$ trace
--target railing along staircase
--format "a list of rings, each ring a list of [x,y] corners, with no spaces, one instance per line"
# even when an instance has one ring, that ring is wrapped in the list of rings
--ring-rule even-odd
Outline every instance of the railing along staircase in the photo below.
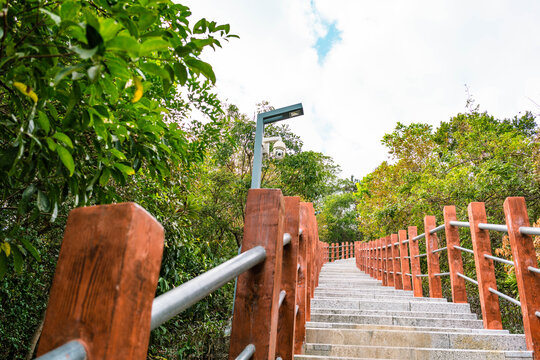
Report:
[[[242,254],[154,299],[163,249],[163,227],[139,205],[130,203],[79,208],[70,213],[52,287],[44,325],[38,349],[39,359],[146,359],[150,332],[236,277],[237,287],[231,333],[229,359],[349,359],[370,358],[403,359],[540,359],[540,282],[538,266],[531,235],[540,235],[540,229],[529,227],[524,198],[508,198],[504,204],[507,225],[487,224],[483,203],[472,203],[469,207],[469,222],[457,222],[454,207],[444,207],[445,224],[437,227],[433,216],[425,217],[425,233],[418,236],[416,227],[411,227],[396,234],[372,241],[330,245],[319,241],[313,204],[300,202],[299,197],[284,197],[278,189],[257,189],[248,191]],[[526,335],[513,335],[502,329],[497,296],[521,305]],[[515,266],[520,300],[512,299],[496,290],[493,261],[501,261]],[[508,231],[514,261],[491,256],[488,230]],[[483,321],[478,321],[466,302],[465,279],[478,283]],[[478,282],[463,275],[462,251],[474,253]],[[458,227],[470,227],[473,243],[473,250],[460,247]],[[450,276],[453,304],[442,298],[440,276]],[[448,251],[449,271],[444,273],[439,270],[439,256],[444,249]],[[446,232],[447,246],[439,249],[437,235],[442,229]],[[423,298],[422,280],[426,276],[429,280],[429,297]],[[418,254],[418,240],[426,239],[427,254]],[[427,257],[428,274],[421,274],[419,260]]]

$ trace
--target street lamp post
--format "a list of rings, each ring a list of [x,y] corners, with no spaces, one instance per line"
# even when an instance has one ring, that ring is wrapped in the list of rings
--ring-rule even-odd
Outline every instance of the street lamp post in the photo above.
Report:
[[[304,113],[302,103],[297,104],[278,109],[263,113],[258,113],[257,118],[255,140],[251,189],[259,189],[261,184],[262,160],[262,145],[264,133],[264,125],[303,115]]]

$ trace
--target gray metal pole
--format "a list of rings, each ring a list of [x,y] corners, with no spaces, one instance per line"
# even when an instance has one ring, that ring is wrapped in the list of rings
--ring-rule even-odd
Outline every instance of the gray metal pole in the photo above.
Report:
[[[258,114],[257,117],[256,129],[255,138],[254,153],[252,173],[252,178],[251,189],[259,189],[261,185],[262,159],[262,145],[264,133],[264,118],[262,114]]]

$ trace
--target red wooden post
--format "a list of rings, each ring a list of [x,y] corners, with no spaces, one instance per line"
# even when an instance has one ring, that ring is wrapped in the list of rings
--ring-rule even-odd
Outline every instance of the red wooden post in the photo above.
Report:
[[[89,359],[146,359],[150,332],[151,310],[157,284],[162,255],[164,234],[162,226],[141,207],[133,203],[94,206],[72,210],[69,215],[50,295],[43,329],[37,354],[41,355],[77,338],[84,345]]]
[[[378,280],[382,280],[382,270],[381,272],[382,266],[382,251],[381,247],[382,243],[382,239],[378,239],[377,242],[377,278]]]
[[[312,203],[308,203],[310,212],[310,225],[311,231],[310,233],[312,237],[312,250],[315,254],[316,252],[318,241],[318,228],[314,208]],[[314,270],[311,275],[311,298],[315,297],[314,296],[314,291],[316,286],[318,282],[318,267],[315,263]]]
[[[279,309],[278,301],[280,293],[285,216],[284,199],[280,189],[250,189],[248,193],[245,214],[244,236],[242,244],[242,253],[256,246],[263,246],[266,250],[266,258],[263,263],[245,272],[238,277],[236,298],[230,340],[229,359],[235,359],[249,343],[255,345],[256,349],[253,359],[275,359]]]
[[[455,206],[445,206],[443,211],[444,215],[446,240],[450,277],[452,292],[452,301],[455,303],[467,303],[467,298],[465,280],[457,275],[458,272],[464,274],[463,268],[462,255],[460,250],[454,248],[454,246],[460,246],[459,231],[457,227],[450,225],[450,221],[457,221]]]
[[[401,278],[404,291],[405,290],[412,290],[411,281],[411,276],[406,274],[410,273],[409,262],[408,255],[409,257],[407,243],[403,242],[407,239],[407,232],[404,230],[399,230],[398,235],[399,247],[401,263],[401,273],[402,271]]]
[[[497,290],[494,265],[491,259],[484,257],[484,254],[490,255],[492,254],[489,234],[488,230],[483,230],[479,229],[478,224],[487,222],[484,203],[480,202],[473,202],[469,204],[468,209],[471,235],[473,246],[480,301],[481,305],[483,322],[486,329],[502,329],[501,315],[498,296],[488,291],[489,287]]]
[[[437,234],[430,234],[430,231],[436,227],[436,220],[435,216],[424,216],[424,223],[426,247],[428,270],[429,292],[430,297],[435,298],[442,298],[442,285],[440,276],[436,275],[440,273],[439,256],[439,252],[432,253],[439,248]]]
[[[401,266],[400,259],[394,259],[394,265],[393,269],[394,273],[394,285],[396,289],[403,289],[403,284],[401,276]],[[393,250],[394,258],[399,257],[399,252],[398,254],[399,249],[398,246],[394,246],[394,244],[398,242],[398,234],[392,234],[391,237],[391,243]]]
[[[307,313],[309,309],[309,302],[310,300],[307,291],[307,267],[308,245],[307,213],[308,215],[307,203],[301,202],[299,206],[299,219],[300,223],[299,228],[302,229],[302,234],[299,238],[299,246],[297,272],[297,283],[296,304],[298,307],[298,311],[296,315],[295,331],[294,336],[294,354],[301,354],[305,335],[305,324],[307,320]]]
[[[282,274],[281,281],[281,289],[286,292],[285,298],[279,310],[279,317],[277,335],[276,355],[284,359],[292,360],[294,353],[295,312],[296,300],[296,292],[299,236],[299,211],[300,197],[285,197],[285,221],[284,232],[291,234],[291,242],[283,248]]]
[[[388,235],[384,240],[383,246],[385,246],[386,259],[385,264],[386,262],[386,274],[388,278],[387,283],[388,286],[394,286],[394,264],[393,260],[394,254],[393,249],[391,245],[391,239]]]
[[[389,274],[390,270],[388,266],[388,257],[389,252],[387,246],[388,241],[388,237],[384,237],[382,243],[381,242],[382,264],[381,268],[382,274],[382,285],[385,286],[389,286],[388,282]]]
[[[369,259],[368,260],[368,273],[372,278],[373,276],[373,256],[374,258],[373,251],[373,240],[372,240],[367,244],[369,245],[368,252]]]
[[[529,267],[538,268],[537,260],[534,245],[531,236],[520,234],[519,227],[529,227],[530,225],[524,197],[508,197],[504,203],[504,208],[515,269],[520,298],[527,349],[533,351],[535,359],[540,359],[540,318],[534,314],[536,311],[540,311],[540,275],[532,272],[528,269]]]
[[[417,275],[421,275],[420,261],[418,257],[419,253],[418,241],[411,240],[417,236],[417,226],[409,226],[408,229],[409,246],[411,262],[411,270],[413,286],[413,292],[415,297],[423,297],[422,283],[422,279]]]

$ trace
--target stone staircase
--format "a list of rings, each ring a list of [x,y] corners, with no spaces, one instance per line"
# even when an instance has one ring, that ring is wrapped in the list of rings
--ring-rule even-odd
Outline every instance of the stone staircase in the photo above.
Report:
[[[532,359],[532,352],[526,350],[524,335],[514,335],[505,330],[485,330],[481,321],[471,312],[468,304],[448,303],[446,299],[414,298],[412,291],[396,290],[392,287],[383,287],[382,282],[374,279],[357,268],[354,258],[324,264],[319,279],[319,285],[311,302],[311,321],[306,324],[306,338],[303,355],[296,355],[295,360],[310,359],[410,359],[422,360],[426,359],[473,360]]]

